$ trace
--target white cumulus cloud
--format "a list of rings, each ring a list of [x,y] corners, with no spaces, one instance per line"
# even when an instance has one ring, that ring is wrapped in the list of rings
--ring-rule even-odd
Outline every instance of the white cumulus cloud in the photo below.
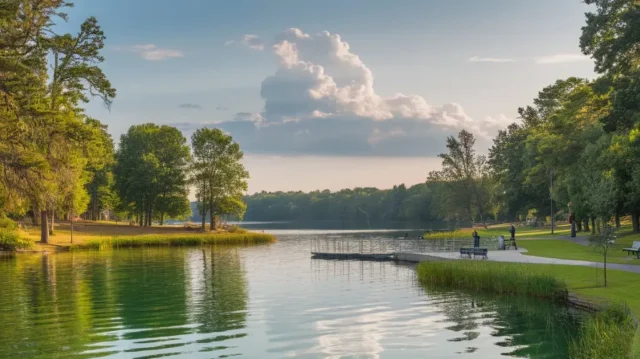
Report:
[[[230,40],[225,42],[225,46],[229,46],[231,45],[238,44],[247,47],[251,49],[260,51],[264,50],[265,46],[263,41],[258,36],[251,34],[246,34],[239,40]]]
[[[325,31],[311,35],[299,29],[291,28],[275,36],[271,43],[263,43],[265,50],[269,49],[279,62],[274,74],[263,79],[260,92],[265,105],[259,114],[239,112],[230,120],[218,125],[232,134],[248,153],[348,156],[423,156],[434,155],[444,150],[446,136],[455,134],[462,129],[468,129],[488,145],[491,137],[509,120],[505,117],[475,119],[468,115],[459,103],[431,104],[424,97],[414,94],[397,93],[391,96],[381,96],[375,90],[373,73],[340,35]]]
[[[516,60],[511,58],[491,57],[484,57],[474,56],[470,58],[469,59],[470,62],[483,62],[504,63],[513,62]]]
[[[129,49],[141,57],[147,60],[152,61],[159,61],[164,60],[170,58],[177,58],[184,57],[183,52],[179,50],[163,48],[160,48],[153,44],[144,44],[140,45],[134,45]]]
[[[570,63],[586,61],[592,60],[589,57],[582,54],[553,54],[555,55],[542,56],[534,59],[537,64],[555,64]]]

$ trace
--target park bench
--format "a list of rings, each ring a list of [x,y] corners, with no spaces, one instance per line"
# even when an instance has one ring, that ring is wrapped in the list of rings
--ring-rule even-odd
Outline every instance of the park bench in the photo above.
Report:
[[[623,248],[623,251],[626,251],[628,255],[633,253],[636,254],[637,257],[640,258],[640,241],[634,241],[631,248]]]
[[[477,248],[467,247],[464,247],[460,248],[460,255],[462,256],[467,255],[470,259],[473,255],[474,258],[479,255],[484,257],[484,259],[488,259],[488,249],[486,248]]]

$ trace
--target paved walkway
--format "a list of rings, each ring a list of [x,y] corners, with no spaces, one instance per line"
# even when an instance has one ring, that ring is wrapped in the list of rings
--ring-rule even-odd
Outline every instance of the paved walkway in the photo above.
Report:
[[[517,250],[493,251],[488,251],[488,259],[489,261],[522,263],[572,265],[594,267],[602,268],[603,264],[594,262],[543,257],[524,255],[527,251],[524,247]],[[397,253],[398,259],[417,262],[433,260],[434,258],[451,259],[463,259],[458,252],[434,252],[432,253]],[[640,265],[607,263],[607,268],[617,270],[640,273]]]

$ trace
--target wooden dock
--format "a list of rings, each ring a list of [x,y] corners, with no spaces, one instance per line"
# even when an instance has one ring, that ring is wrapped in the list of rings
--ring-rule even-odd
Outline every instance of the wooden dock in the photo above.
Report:
[[[349,260],[357,260],[380,261],[391,261],[395,259],[394,254],[390,253],[386,253],[382,254],[378,253],[343,253],[321,252],[312,252],[312,258],[319,259]]]

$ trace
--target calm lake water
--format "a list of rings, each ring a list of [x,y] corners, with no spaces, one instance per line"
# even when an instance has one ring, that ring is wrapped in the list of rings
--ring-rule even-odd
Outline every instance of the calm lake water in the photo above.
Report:
[[[0,358],[151,358],[170,357],[193,358],[494,358],[505,356],[521,358],[567,358],[567,335],[576,330],[576,312],[534,300],[478,297],[459,292],[435,293],[426,291],[417,284],[413,267],[391,263],[311,260],[309,253],[309,238],[327,235],[315,231],[279,232],[279,242],[273,245],[239,248],[147,249],[18,256],[0,259]],[[359,234],[343,233],[351,238]]]

